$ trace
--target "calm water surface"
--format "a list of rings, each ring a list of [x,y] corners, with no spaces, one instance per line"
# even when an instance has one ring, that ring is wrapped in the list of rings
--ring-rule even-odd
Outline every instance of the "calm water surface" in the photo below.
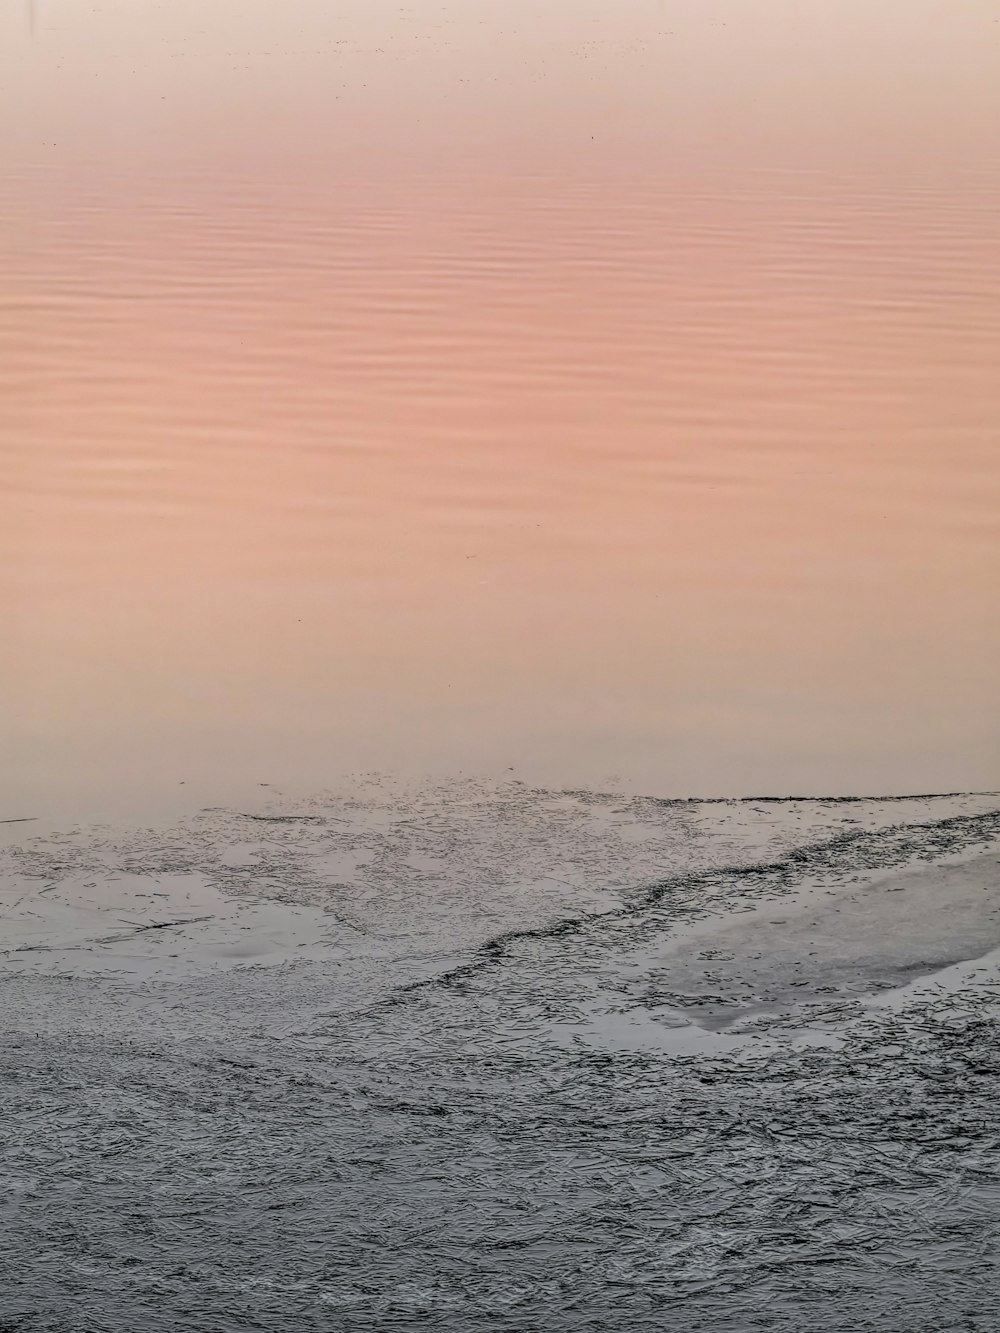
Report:
[[[629,0],[625,3],[321,3],[6,0],[0,14],[0,598],[3,614],[0,816],[71,802],[165,801],[185,783],[218,793],[265,781],[317,783],[351,770],[506,773],[548,783],[608,783],[665,794],[949,790],[1000,786],[1000,714],[995,705],[1000,488],[1000,25],[993,3]]]

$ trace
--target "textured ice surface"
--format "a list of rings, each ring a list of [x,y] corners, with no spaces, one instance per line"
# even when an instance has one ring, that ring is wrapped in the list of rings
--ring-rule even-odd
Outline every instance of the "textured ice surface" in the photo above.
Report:
[[[888,1330],[994,1330],[1000,1301],[1000,1045],[1000,818],[995,797],[883,801],[675,803],[466,783],[408,789],[373,781],[351,792],[250,811],[211,811],[169,830],[7,828],[0,857],[0,1328],[30,1331],[455,1329]]]

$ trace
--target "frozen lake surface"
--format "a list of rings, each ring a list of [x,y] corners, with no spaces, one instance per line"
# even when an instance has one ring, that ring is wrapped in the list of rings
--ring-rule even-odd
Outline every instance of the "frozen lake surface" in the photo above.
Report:
[[[467,782],[429,788],[376,781],[294,803],[273,792],[243,811],[210,810],[167,829],[3,827],[0,992],[2,1327],[24,1333],[278,1329],[481,1329],[874,1330],[906,1333],[993,1329],[1000,1293],[997,1059],[1000,1011],[1000,818],[995,797],[896,800],[676,802]]]

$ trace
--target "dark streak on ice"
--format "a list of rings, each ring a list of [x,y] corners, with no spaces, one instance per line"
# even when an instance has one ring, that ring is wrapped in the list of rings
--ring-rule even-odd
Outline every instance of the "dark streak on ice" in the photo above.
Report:
[[[327,822],[326,817],[304,814],[276,814],[272,815],[264,814],[244,813],[243,818],[259,822],[288,824],[301,823],[321,825]]]
[[[433,977],[396,988],[397,998],[433,986],[456,986],[481,970],[502,962],[516,943],[533,940],[553,940],[573,935],[591,926],[642,917],[651,908],[683,895],[688,906],[691,895],[710,888],[717,891],[728,886],[750,896],[762,886],[775,890],[809,871],[849,866],[853,869],[891,868],[911,858],[918,847],[923,855],[944,854],[973,842],[1000,837],[1000,813],[955,817],[920,824],[892,826],[878,833],[854,832],[793,850],[786,856],[767,862],[755,862],[722,870],[711,870],[668,878],[639,891],[621,908],[563,918],[541,927],[509,931],[482,942],[472,960]]]
[[[774,795],[731,797],[680,797],[672,798],[654,797],[646,798],[650,804],[667,808],[697,805],[716,806],[749,806],[765,804],[782,805],[805,803],[828,805],[862,805],[874,802],[881,804],[950,800],[966,798],[1000,796],[996,791],[962,791],[900,794],[890,795]],[[562,794],[587,801],[616,799],[614,794],[582,789],[566,788]]]
[[[127,934],[137,935],[145,932],[163,930],[200,923],[213,919],[212,915],[204,915],[169,921],[144,924],[124,922],[133,929]],[[121,934],[107,937],[96,942],[103,943],[120,940],[129,936]]]

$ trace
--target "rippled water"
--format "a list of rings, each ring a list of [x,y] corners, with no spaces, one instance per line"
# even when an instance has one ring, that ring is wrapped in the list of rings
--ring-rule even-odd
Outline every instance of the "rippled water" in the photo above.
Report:
[[[162,810],[183,781],[215,794],[274,779],[314,787],[352,770],[504,773],[560,784],[623,782],[670,795],[962,789],[997,786],[996,627],[1000,306],[997,30],[986,8],[970,7],[934,27],[935,5],[690,4],[451,6],[431,12],[381,4],[43,4],[32,22],[12,4],[3,11],[1,478],[5,803],[14,815],[60,805],[104,808],[139,795]]]

